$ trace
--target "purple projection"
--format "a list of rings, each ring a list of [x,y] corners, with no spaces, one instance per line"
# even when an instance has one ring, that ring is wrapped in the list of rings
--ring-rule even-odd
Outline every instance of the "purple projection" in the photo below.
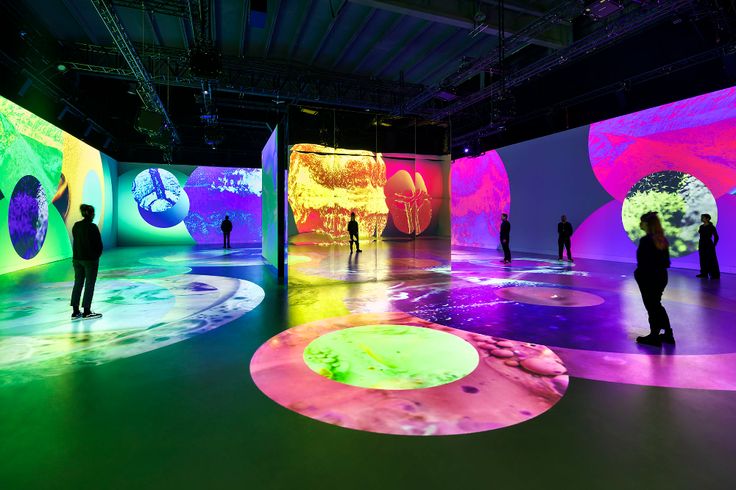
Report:
[[[8,229],[13,247],[19,256],[27,260],[36,256],[41,249],[45,240],[48,226],[48,203],[43,186],[38,179],[30,175],[26,175],[17,182],[11,196],[8,214]]]
[[[450,176],[452,193],[451,199],[452,219],[451,225],[453,245],[458,245],[494,248],[498,246],[499,225],[501,213],[508,213],[510,205],[510,189],[508,176],[502,160],[496,151],[491,151],[482,156],[461,158],[453,163]]]
[[[259,242],[261,235],[261,170],[246,168],[197,167],[188,178],[184,188],[184,193],[189,196],[190,206],[189,214],[184,217],[184,222],[189,233],[198,244],[222,244],[221,223],[227,215],[234,225],[231,238],[233,243],[244,243]]]
[[[681,175],[682,182],[667,192],[655,189],[638,195],[640,203],[674,218],[663,223],[683,221],[679,215],[696,217],[705,212],[713,215],[719,229],[727,231],[736,227],[736,214],[722,211],[731,209],[729,191],[736,186],[736,87],[727,89],[653,108],[590,125],[589,152],[592,169],[603,187],[615,198],[615,202],[605,206],[610,212],[593,213],[578,230],[579,251],[590,256],[606,256],[607,252],[617,256],[630,256],[634,246],[624,244],[624,237],[629,227],[631,199],[646,180],[665,175]],[[694,266],[698,258],[691,253],[696,250],[698,219],[684,219],[685,223],[681,223],[669,233],[673,256],[691,256],[672,262],[676,266]],[[736,257],[731,249],[719,248],[719,254],[723,265],[734,264]],[[621,218],[625,229],[599,223],[593,220],[613,218],[617,213]],[[611,250],[611,243],[619,243],[624,247]],[[609,234],[599,235],[603,228],[608,228]],[[635,205],[637,213],[644,208]]]

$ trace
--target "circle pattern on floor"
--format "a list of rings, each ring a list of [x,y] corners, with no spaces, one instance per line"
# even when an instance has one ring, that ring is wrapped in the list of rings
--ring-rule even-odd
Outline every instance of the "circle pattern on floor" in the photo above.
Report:
[[[604,299],[597,295],[582,291],[562,288],[550,287],[513,286],[494,290],[495,294],[503,299],[520,303],[546,306],[569,307],[585,307],[596,306],[604,303]]]
[[[255,284],[234,278],[202,275],[181,275],[138,280],[98,279],[93,306],[103,314],[103,318],[92,320],[71,320],[68,303],[72,282],[64,282],[43,284],[21,296],[13,292],[0,294],[0,303],[5,306],[0,313],[0,385],[7,385],[60,374],[85,365],[97,365],[147,352],[181,341],[222,326],[240,317],[260,304],[264,297],[264,291]]]
[[[462,331],[425,321],[403,313],[366,313],[310,322],[287,330],[275,336],[260,347],[251,360],[250,369],[253,380],[260,390],[277,403],[293,411],[316,420],[351,429],[380,433],[417,436],[462,434],[492,430],[524,422],[547,411],[561,399],[569,385],[566,368],[554,352],[542,345],[514,341]],[[480,361],[475,369],[466,376],[446,384],[426,388],[405,390],[365,388],[343,384],[321,376],[310,369],[304,361],[304,349],[316,339],[331,333],[367,325],[400,325],[427,329],[456,336],[474,347]]]
[[[446,384],[466,376],[478,366],[479,358],[476,349],[458,336],[432,329],[402,325],[368,325],[335,331],[316,338],[304,350],[304,360],[308,367],[318,374],[334,381],[358,387],[395,390],[426,388]]]

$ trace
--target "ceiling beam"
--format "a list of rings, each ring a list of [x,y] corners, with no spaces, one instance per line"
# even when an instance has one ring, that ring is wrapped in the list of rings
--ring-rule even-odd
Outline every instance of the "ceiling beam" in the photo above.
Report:
[[[282,3],[282,0],[276,0],[276,4],[271,17],[271,21],[268,27],[263,57],[268,58],[271,50],[274,34],[278,35],[278,30],[279,16]]]
[[[348,0],[353,3],[414,17],[433,22],[450,25],[472,31],[477,28],[477,24],[474,20],[474,16],[477,10],[477,2],[473,0],[458,0],[451,2],[444,0]],[[540,32],[530,39],[530,43],[550,48],[557,49],[569,45],[572,39],[571,30],[569,26],[557,24],[551,24],[544,32]],[[507,9],[505,15],[506,35],[512,35],[538,17]],[[498,36],[497,24],[490,21],[490,14],[484,22],[488,25],[481,34]]]
[[[403,49],[397,49],[394,55],[389,57],[378,67],[373,70],[373,73],[379,78],[381,78],[385,71],[398,59],[405,54],[406,50],[411,48],[414,43],[431,30],[435,26],[431,23],[427,23],[415,32],[409,39],[401,43]]]
[[[301,42],[305,29],[309,23],[307,19],[311,18],[314,10],[315,4],[318,0],[310,0],[310,1],[307,7],[302,9],[302,13],[299,19],[299,27],[295,36],[289,49],[288,58],[290,60],[292,59],[296,51],[301,44]]]
[[[355,42],[363,33],[367,27],[371,25],[373,21],[378,14],[379,10],[378,9],[374,9],[369,16],[365,17],[364,21],[359,28],[355,29],[353,34],[346,44],[345,43],[332,64],[332,68],[334,68],[341,62],[344,57],[351,49]]]
[[[316,50],[314,52],[308,64],[312,66],[321,53],[334,28],[338,22],[337,22],[341,15],[345,7],[347,6],[348,0],[343,0],[336,12],[328,27],[325,31]]]

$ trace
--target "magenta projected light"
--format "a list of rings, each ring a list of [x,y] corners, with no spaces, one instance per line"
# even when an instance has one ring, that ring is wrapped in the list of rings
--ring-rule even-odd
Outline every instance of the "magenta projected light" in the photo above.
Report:
[[[17,182],[10,199],[8,215],[8,229],[13,246],[18,255],[25,259],[31,259],[38,254],[45,240],[48,226],[48,201],[43,187],[38,179],[27,174]]]
[[[547,411],[563,397],[568,385],[567,370],[555,353],[544,346],[467,332],[425,321],[404,313],[363,313],[309,323],[286,330],[261,346],[251,360],[251,374],[258,388],[282,406],[313,419],[347,428],[380,433],[417,436],[462,434],[492,430],[524,422]],[[448,359],[428,359],[417,345],[426,345],[429,351],[436,350],[448,334],[452,336],[448,345]]]
[[[467,157],[456,160],[452,166],[450,175],[452,192],[451,199],[452,218],[451,227],[452,245],[476,246],[494,248],[498,245],[499,225],[501,213],[508,213],[510,205],[510,186],[508,176],[502,160],[495,150],[478,157]]]

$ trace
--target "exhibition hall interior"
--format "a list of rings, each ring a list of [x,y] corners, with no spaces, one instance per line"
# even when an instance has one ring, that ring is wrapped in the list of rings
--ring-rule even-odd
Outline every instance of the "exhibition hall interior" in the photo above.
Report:
[[[736,488],[736,62],[736,3],[724,0],[3,0],[0,5],[0,489],[223,488],[459,489],[464,488],[725,489]]]

